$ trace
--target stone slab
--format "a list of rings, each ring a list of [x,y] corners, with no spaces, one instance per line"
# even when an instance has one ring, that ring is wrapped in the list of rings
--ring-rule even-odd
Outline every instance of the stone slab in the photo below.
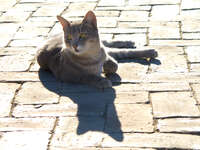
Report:
[[[0,58],[0,71],[21,71],[19,72],[23,71],[27,71],[30,65],[32,60],[33,60],[34,56],[29,54],[22,54],[20,55],[4,56]]]
[[[25,83],[24,83],[19,91],[16,96],[15,99],[14,103],[21,104],[43,104],[54,103],[58,103],[59,99],[59,95],[54,92],[55,91],[59,91],[61,88],[61,84],[52,82],[48,83],[48,89],[40,82],[27,82]],[[52,90],[49,90],[50,89]]]
[[[199,112],[197,105],[196,107],[196,102],[194,98],[192,96],[191,92],[162,92],[158,93],[151,93],[150,95],[152,103],[153,109],[153,114],[155,118],[177,117],[199,117],[200,115],[200,110]]]
[[[160,132],[172,132],[189,133],[199,133],[200,131],[200,119],[198,118],[171,118],[173,119],[168,119],[158,120],[158,125],[157,125]]]
[[[75,104],[71,104],[72,103],[68,104],[58,104],[40,105],[18,105],[14,107],[12,115],[16,117],[36,117],[59,116],[75,116],[77,113],[77,106]]]
[[[167,92],[172,91],[189,91],[192,89],[190,88],[188,83],[184,82],[178,83],[178,82],[176,83],[148,83],[132,84],[123,84],[116,86],[112,87],[117,91],[115,92],[125,92],[130,91],[128,92],[133,91],[133,92],[136,91],[149,91],[154,92],[169,91]]]
[[[200,63],[193,63],[195,64],[190,64],[190,72],[195,72],[199,73],[200,71]]]
[[[185,48],[185,52],[186,51],[189,62],[194,63],[200,63],[200,46],[189,46]]]
[[[114,147],[112,148],[121,147],[135,147],[150,148],[148,147],[157,148],[165,148],[174,149],[178,148],[183,149],[199,149],[200,147],[200,137],[197,135],[180,134],[164,133],[157,133],[149,134],[135,133],[131,134],[128,133],[124,134],[124,138],[123,142],[120,142],[116,141],[110,137],[109,136],[105,137],[102,143],[102,147]],[[119,136],[117,133],[115,134],[112,135],[118,137]]]
[[[157,5],[153,6],[150,19],[152,21],[176,21],[177,19],[177,17],[179,13],[179,6],[177,5]],[[168,11],[169,10],[171,11]]]
[[[0,131],[7,131],[5,132],[12,131],[51,131],[53,129],[55,122],[55,118],[51,118],[50,117],[46,118],[0,118],[0,123],[1,121],[0,127]]]
[[[196,0],[192,0],[188,1],[186,0],[182,0],[181,7],[181,9],[195,9],[200,8],[200,1]]]
[[[45,132],[39,131],[19,131],[17,132],[0,132],[0,149],[4,150],[6,149],[23,150],[42,150],[47,149],[48,141],[49,137],[50,139],[50,135],[46,130]]]
[[[81,117],[77,118],[73,117],[61,117],[56,128],[55,133],[51,142],[51,146],[64,147],[72,147],[81,148],[90,146],[96,146],[100,145],[101,142],[103,137],[103,134],[98,131],[103,131],[104,124],[104,120],[103,118],[93,117]]]
[[[105,131],[108,132],[114,133],[119,132],[153,132],[154,129],[153,124],[153,119],[151,107],[150,105],[134,104],[118,104],[112,105],[111,103],[108,107],[106,120]]]
[[[0,117],[5,117],[10,115],[11,108],[12,106],[12,102],[15,95],[16,90],[20,87],[20,84],[12,83],[0,83],[0,90],[1,88],[0,95],[0,103],[1,107],[0,112]]]
[[[200,103],[200,84],[193,84],[191,85],[193,90],[194,90],[194,94],[196,99],[199,105]]]

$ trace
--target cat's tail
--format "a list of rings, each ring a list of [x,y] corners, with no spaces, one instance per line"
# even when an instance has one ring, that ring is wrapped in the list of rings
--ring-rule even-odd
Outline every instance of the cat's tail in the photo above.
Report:
[[[118,60],[123,59],[127,59],[142,58],[154,58],[158,56],[158,53],[153,49],[144,49],[146,50],[142,49],[119,49],[112,48],[108,49],[107,53],[114,58]]]
[[[135,45],[135,43],[131,41],[102,41],[103,45],[110,48],[136,48]]]
[[[158,53],[153,49],[135,49],[135,43],[131,41],[102,41],[103,45],[109,48],[106,48],[108,54],[116,59],[120,60],[121,59],[125,59],[142,58],[154,58],[158,56]]]

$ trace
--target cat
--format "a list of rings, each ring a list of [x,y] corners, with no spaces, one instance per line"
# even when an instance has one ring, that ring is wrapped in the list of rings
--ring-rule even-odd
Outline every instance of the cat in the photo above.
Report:
[[[108,79],[106,77],[102,77],[101,74],[103,72],[106,74],[111,74],[116,72],[118,68],[118,63],[114,58],[118,59],[131,58],[143,58],[141,57],[150,58],[154,58],[157,56],[157,52],[155,50],[133,51],[134,50],[105,51],[105,48],[101,42],[99,37],[97,25],[97,20],[95,15],[92,11],[88,11],[84,18],[81,22],[72,24],[62,17],[57,15],[58,20],[62,26],[63,30],[63,33],[55,35],[49,38],[38,50],[37,57],[37,61],[41,68],[46,70],[50,70],[58,80],[65,82],[69,82],[85,84],[101,89],[108,88],[112,87],[112,82]],[[108,44],[108,46],[112,46]]]

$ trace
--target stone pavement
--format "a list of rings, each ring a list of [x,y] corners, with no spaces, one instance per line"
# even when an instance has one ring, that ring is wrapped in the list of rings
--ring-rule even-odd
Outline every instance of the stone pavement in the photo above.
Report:
[[[0,150],[118,150],[153,149],[200,149],[200,18],[200,0],[0,0],[0,107]],[[88,10],[93,10],[98,17],[98,25],[102,39],[130,40],[135,42],[137,47],[145,47],[157,49],[159,56],[156,60],[144,60],[122,61],[119,66],[118,75],[114,80],[115,84],[112,89],[108,89],[103,92],[83,85],[72,85],[57,82],[48,72],[39,71],[39,67],[35,60],[36,46],[40,44],[47,35],[61,31],[61,27],[55,17],[59,14],[71,20],[81,19]]]

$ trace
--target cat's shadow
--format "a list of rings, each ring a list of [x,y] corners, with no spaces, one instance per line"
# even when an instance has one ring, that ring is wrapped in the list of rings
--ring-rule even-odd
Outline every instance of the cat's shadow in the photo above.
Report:
[[[83,134],[89,131],[94,131],[106,133],[114,139],[118,141],[123,141],[123,134],[121,130],[121,126],[115,106],[114,102],[116,97],[116,93],[114,88],[105,89],[104,91],[99,90],[95,88],[84,85],[76,84],[62,83],[58,81],[56,81],[52,74],[43,70],[39,69],[39,77],[44,87],[45,87],[49,90],[58,94],[62,97],[68,97],[68,102],[66,100],[65,103],[70,103],[72,102],[76,104],[77,104],[77,113],[76,117],[78,118],[78,125],[76,133],[79,135]],[[57,82],[60,87],[59,89],[51,86],[50,82]],[[120,77],[116,74],[115,73],[114,78],[118,78],[120,81]],[[113,132],[119,134],[112,134]]]

